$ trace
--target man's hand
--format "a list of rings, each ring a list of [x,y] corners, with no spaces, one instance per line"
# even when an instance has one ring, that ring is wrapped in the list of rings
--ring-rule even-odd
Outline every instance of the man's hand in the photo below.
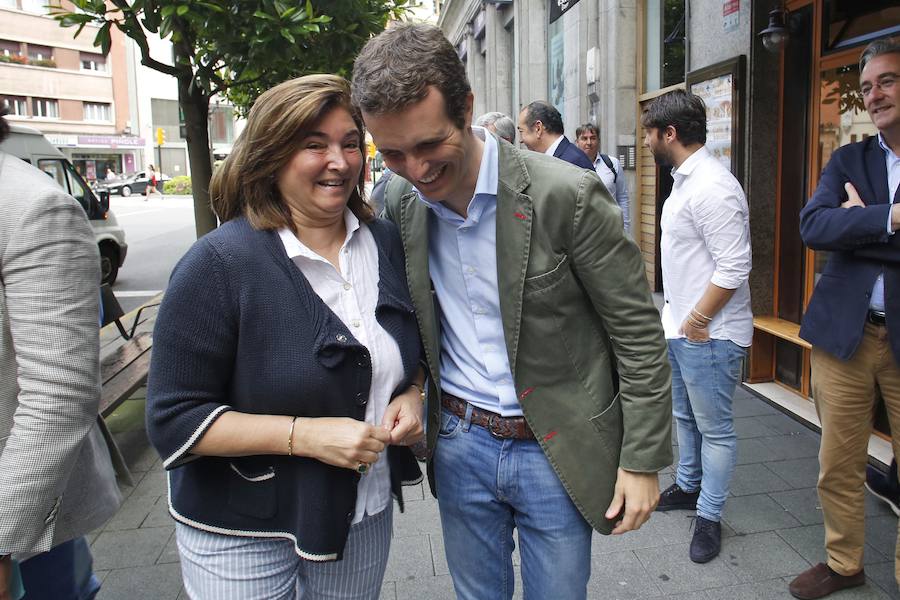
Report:
[[[894,203],[891,208],[891,227],[892,231],[897,232],[900,228],[900,203]]]
[[[0,600],[11,600],[11,593],[10,586],[12,582],[12,561],[10,555],[0,559]]]
[[[679,329],[679,333],[684,335],[689,340],[695,342],[705,342],[710,340],[708,327],[699,328],[693,325],[690,318],[686,318]]]
[[[848,182],[843,185],[848,195],[848,200],[841,204],[841,208],[862,207],[866,207],[865,203],[863,202],[853,184]]]
[[[423,405],[419,390],[414,386],[410,386],[405,392],[395,397],[388,405],[382,421],[382,426],[390,432],[390,445],[410,446],[424,438],[423,413]]]
[[[613,519],[620,515],[624,504],[624,514],[615,524],[612,534],[618,535],[629,531],[638,529],[647,521],[659,502],[659,486],[657,473],[642,473],[632,472],[619,468],[613,499],[605,514],[606,519]]]

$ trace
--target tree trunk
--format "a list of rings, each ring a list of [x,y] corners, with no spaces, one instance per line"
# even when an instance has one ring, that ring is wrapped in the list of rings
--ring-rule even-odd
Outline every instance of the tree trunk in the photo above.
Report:
[[[191,79],[187,77],[178,77],[179,103],[183,112],[186,131],[186,138],[191,171],[192,192],[194,201],[195,226],[198,238],[217,227],[217,220],[210,207],[209,186],[212,174],[212,160],[210,147],[208,126],[209,96],[197,86],[191,86]]]

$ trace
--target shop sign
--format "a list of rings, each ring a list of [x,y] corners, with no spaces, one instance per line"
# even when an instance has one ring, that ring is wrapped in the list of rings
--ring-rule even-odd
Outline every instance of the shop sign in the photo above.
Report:
[[[50,143],[57,147],[78,147],[78,136],[74,135],[52,134],[45,134],[45,136]]]
[[[144,138],[129,136],[98,136],[78,136],[78,145],[83,147],[86,146],[92,146],[114,148],[142,148],[145,144]]]
[[[566,12],[579,2],[579,0],[549,0],[549,22],[552,23],[561,17]]]
[[[732,32],[739,29],[740,4],[740,0],[723,0],[723,28],[724,32]]]

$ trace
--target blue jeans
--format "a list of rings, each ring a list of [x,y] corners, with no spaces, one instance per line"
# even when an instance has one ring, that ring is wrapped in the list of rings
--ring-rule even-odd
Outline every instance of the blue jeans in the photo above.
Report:
[[[94,575],[92,569],[92,557],[87,543],[83,536],[56,546],[47,552],[39,554],[21,563],[20,568],[25,595],[22,600],[92,600],[100,589],[100,582]]]
[[[720,521],[723,507],[729,492],[737,454],[732,408],[734,391],[741,376],[742,361],[748,351],[728,340],[713,340],[699,343],[680,338],[668,340],[668,354],[672,369],[673,413],[676,421],[679,455],[676,482],[683,490],[690,492],[700,489],[696,515],[712,521]]]
[[[518,529],[524,600],[553,598],[584,599],[590,574],[590,552],[592,529],[572,502],[537,442],[496,438],[486,429],[470,424],[471,410],[465,420],[444,411],[433,464],[447,560],[457,596],[461,600],[507,600],[513,597],[514,581],[512,560],[514,528]]]

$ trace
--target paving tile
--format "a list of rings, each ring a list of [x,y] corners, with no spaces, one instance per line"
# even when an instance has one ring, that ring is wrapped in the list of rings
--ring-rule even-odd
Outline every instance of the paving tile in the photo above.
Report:
[[[771,436],[779,433],[770,428],[758,417],[743,417],[734,419],[734,426],[737,437],[741,439],[748,438]]]
[[[424,534],[440,534],[442,531],[438,505],[436,500],[424,500],[417,502],[411,502],[405,506],[405,510],[402,514],[398,510],[394,512],[393,525],[394,538],[410,536],[416,536]]]
[[[758,581],[729,587],[706,590],[708,600],[792,600],[793,596],[789,593],[787,584],[782,578],[772,580]]]
[[[106,578],[96,600],[176,600],[181,592],[182,584],[180,568],[178,564],[143,566],[119,569],[113,570]]]
[[[418,484],[411,486],[406,486],[402,488],[404,502],[410,502],[421,501],[425,499],[427,493],[427,498],[431,499],[433,498],[428,487],[427,481],[423,481]],[[424,472],[425,466],[420,464],[420,465]]]
[[[805,425],[794,419],[780,412],[778,414],[758,416],[757,420],[773,431],[778,434],[787,434],[809,432],[816,433]]]
[[[895,577],[895,573],[894,560],[890,561],[864,565],[869,585],[877,587],[886,594],[887,597],[894,599],[900,599],[900,592]]]
[[[167,476],[165,472],[155,471],[148,471],[137,485],[131,495],[131,497],[146,496],[152,496],[155,498],[159,498],[167,494]]]
[[[872,547],[879,552],[887,559],[894,556],[898,537],[898,519],[892,514],[889,516],[883,516],[867,518],[865,521],[865,533],[866,545]]]
[[[819,524],[779,530],[775,532],[807,561],[812,565],[826,561],[827,557],[824,547],[824,525]],[[882,553],[867,542],[864,551],[864,564],[875,564],[886,561],[888,558]]]
[[[174,530],[157,561],[157,564],[178,563],[180,562],[180,556],[178,548],[176,535],[175,536]]]
[[[396,596],[397,600],[456,600],[456,596],[453,588],[452,581],[449,575],[428,577],[422,579],[399,581],[396,584]]]
[[[106,524],[103,529],[105,531],[111,531],[133,529],[140,527],[150,513],[157,502],[158,498],[151,495],[144,495],[136,496],[132,494],[124,501],[117,512]]]
[[[751,464],[737,465],[735,469],[731,484],[731,495],[738,496],[770,492],[790,489],[791,486],[772,471],[763,463],[753,463]]]
[[[396,537],[392,540],[384,581],[403,581],[414,579],[428,578],[434,575],[433,563],[429,538],[427,535]],[[398,585],[398,598],[401,592]]]
[[[591,562],[591,576],[588,586],[588,597],[592,598],[621,599],[619,600],[642,598],[662,593],[640,561],[633,552],[614,552],[592,556]]]
[[[140,527],[157,527],[174,526],[174,518],[169,514],[168,501],[168,496],[162,496],[156,500],[156,502]]]
[[[783,460],[817,457],[819,450],[819,436],[807,432],[785,435],[757,438],[761,442],[767,446],[775,455],[776,459]]]
[[[735,418],[766,415],[780,415],[779,411],[763,401],[742,389],[738,388],[735,393],[733,404],[733,414]]]
[[[671,594],[703,590],[709,588],[730,586],[742,583],[737,575],[729,569],[725,562],[718,558],[702,565],[693,563],[689,558],[689,541],[682,543],[658,547],[633,550],[646,570],[649,578],[661,590],[663,597]]]
[[[173,527],[138,529],[122,531],[105,531],[98,536],[91,549],[94,559],[95,569],[118,569],[130,567],[151,566],[159,558],[173,531]]]
[[[797,574],[808,568],[807,561],[774,532],[764,532],[762,533],[739,536],[724,540],[720,557],[742,582],[753,582]]]
[[[728,499],[722,519],[739,534],[753,533],[797,526],[801,523],[792,516],[770,497],[764,494],[734,497]]]
[[[708,597],[705,591],[692,592],[675,594],[667,594],[664,596],[655,596],[651,598],[647,598],[647,600],[663,600],[661,599],[670,600],[707,600]]]
[[[816,487],[818,481],[819,467],[818,459],[814,457],[803,458],[790,460],[780,460],[770,461],[766,463],[768,468],[774,472],[787,482],[794,488],[805,488]]]
[[[770,493],[769,496],[771,497],[801,523],[805,525],[816,524],[822,523],[824,518],[818,496],[816,488],[805,488],[801,489]]]
[[[396,600],[396,582],[383,582],[382,589],[378,600]]]
[[[429,537],[434,573],[436,575],[449,575],[449,568],[447,563],[445,551],[442,534],[432,534],[427,537]]]
[[[766,444],[761,441],[762,438],[749,438],[747,439],[737,439],[737,457],[736,464],[740,465],[745,464],[766,462],[779,458]]]

